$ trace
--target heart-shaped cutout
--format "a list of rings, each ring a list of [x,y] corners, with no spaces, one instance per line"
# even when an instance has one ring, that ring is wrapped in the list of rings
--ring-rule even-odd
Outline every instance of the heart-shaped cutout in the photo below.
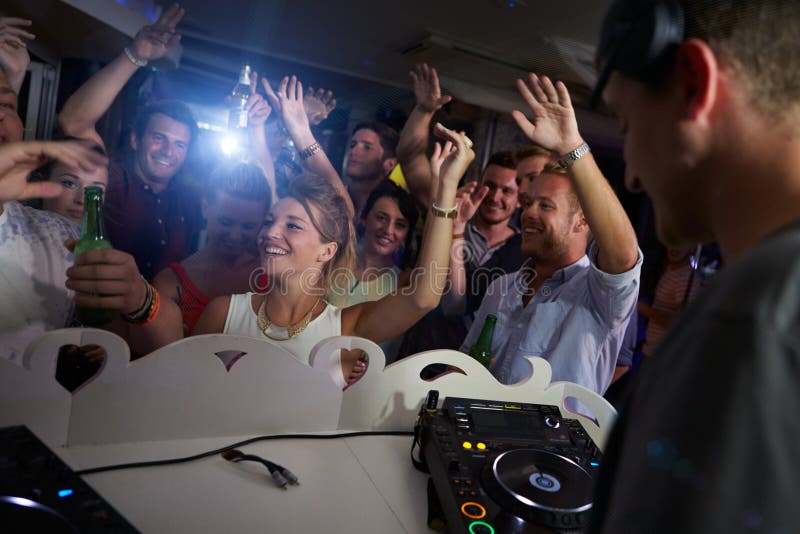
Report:
[[[92,381],[100,372],[106,360],[107,354],[105,349],[101,345],[91,344],[80,346],[72,344],[60,346],[58,353],[55,378],[60,385],[73,394]]]

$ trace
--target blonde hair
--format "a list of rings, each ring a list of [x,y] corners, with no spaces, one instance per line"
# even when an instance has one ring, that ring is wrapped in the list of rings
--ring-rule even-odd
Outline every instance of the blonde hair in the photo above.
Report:
[[[322,284],[325,292],[329,292],[334,273],[341,269],[353,270],[356,259],[356,246],[355,229],[348,212],[346,199],[325,179],[310,173],[305,173],[292,178],[288,185],[284,196],[295,199],[302,205],[315,229],[319,232],[323,242],[334,242],[337,246],[337,250],[333,258],[324,265],[322,272]]]

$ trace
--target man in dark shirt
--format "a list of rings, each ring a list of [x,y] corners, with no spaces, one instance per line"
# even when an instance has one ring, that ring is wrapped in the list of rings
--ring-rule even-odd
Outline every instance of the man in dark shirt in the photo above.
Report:
[[[138,115],[135,128],[130,137],[131,159],[110,166],[108,190],[105,204],[107,231],[114,247],[132,254],[141,273],[149,280],[172,262],[181,261],[193,252],[201,225],[200,196],[195,186],[188,181],[183,170],[191,146],[197,139],[197,124],[189,107],[178,101],[162,101],[148,104]],[[138,68],[165,56],[180,40],[176,28],[185,11],[176,3],[164,12],[156,23],[142,28],[128,47],[82,86],[69,98],[58,117],[61,128],[67,135],[103,143],[94,126]],[[257,76],[251,77],[251,95],[246,106],[248,110],[248,131],[251,141],[249,156],[262,165],[271,187],[274,192],[274,172],[263,126],[270,110],[263,97],[255,92]]]
[[[199,190],[190,184],[180,173],[185,161],[190,144],[195,137],[196,125],[190,110],[183,103],[176,101],[162,101],[146,107],[139,115],[135,132],[131,136],[132,157],[125,164],[111,163],[105,206],[106,228],[110,239],[116,248],[129,252],[135,257],[140,271],[149,280],[172,262],[179,261],[190,255],[201,227],[200,198]]]
[[[717,239],[727,265],[678,319],[642,367],[608,441],[598,483],[590,532],[617,533],[800,533],[800,516],[795,508],[800,490],[800,423],[793,410],[800,405],[800,137],[800,39],[800,3],[795,0],[691,0],[650,2],[626,0],[615,3],[606,20],[598,57],[602,72],[598,89],[623,123],[628,187],[646,189],[654,203],[658,236],[669,247],[684,247]]]
[[[189,108],[180,101],[154,103],[140,112],[130,139],[132,158],[124,163],[111,163],[105,204],[107,231],[114,246],[133,255],[140,271],[148,280],[171,262],[181,260],[190,254],[200,226],[199,198],[196,192],[179,178],[191,144],[196,138],[197,124]],[[91,78],[69,98],[59,116],[59,123],[65,134],[79,138],[91,139],[102,144],[102,140],[95,129],[96,124],[134,73],[149,62],[162,58],[177,44],[179,37],[175,29],[185,13],[176,4],[162,14],[156,24],[142,28],[131,44],[116,58]]]

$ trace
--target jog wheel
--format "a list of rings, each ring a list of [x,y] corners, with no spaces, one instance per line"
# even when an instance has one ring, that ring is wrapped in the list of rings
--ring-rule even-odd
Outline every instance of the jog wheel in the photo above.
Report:
[[[487,462],[481,473],[481,480],[486,493],[503,509],[526,521],[557,529],[577,529],[585,526],[592,503],[593,479],[583,468],[571,460],[555,453],[536,449],[516,449],[499,454],[492,462]]]

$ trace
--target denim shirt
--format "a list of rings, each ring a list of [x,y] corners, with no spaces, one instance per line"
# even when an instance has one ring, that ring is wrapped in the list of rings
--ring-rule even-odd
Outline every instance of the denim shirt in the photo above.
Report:
[[[497,279],[489,287],[473,324],[460,349],[466,353],[477,339],[487,314],[494,314],[498,318],[492,342],[492,351],[496,359],[490,370],[501,383],[508,384],[520,382],[530,376],[531,368],[524,356],[540,356],[551,364],[553,381],[568,381],[580,384],[602,395],[610,384],[628,323],[635,308],[639,290],[642,254],[640,249],[636,263],[629,271],[619,274],[601,272],[596,263],[597,247],[593,243],[588,253],[576,262],[557,271],[543,283],[527,305],[523,307],[522,296],[527,289],[526,278],[536,272],[532,260],[527,260],[520,270]]]

